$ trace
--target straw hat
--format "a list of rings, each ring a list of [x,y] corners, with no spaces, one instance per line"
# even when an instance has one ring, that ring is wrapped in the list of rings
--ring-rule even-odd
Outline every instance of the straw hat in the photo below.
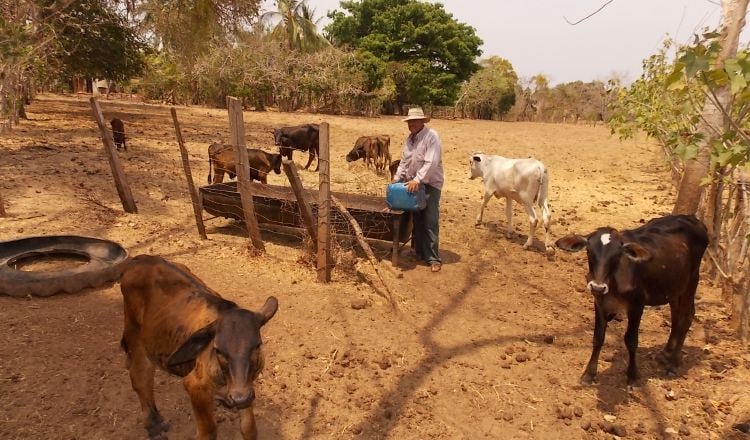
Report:
[[[406,122],[410,120],[422,120],[426,123],[430,121],[430,117],[426,117],[421,107],[410,108],[406,118],[402,119],[402,121]]]

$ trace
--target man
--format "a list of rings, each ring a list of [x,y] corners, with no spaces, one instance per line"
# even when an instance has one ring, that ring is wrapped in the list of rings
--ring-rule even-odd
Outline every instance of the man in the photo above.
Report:
[[[393,182],[407,182],[407,191],[412,192],[417,191],[421,183],[425,186],[427,201],[426,209],[413,213],[414,230],[413,237],[417,257],[427,262],[433,272],[440,272],[442,263],[439,254],[439,204],[444,178],[440,139],[435,130],[425,126],[430,119],[425,116],[422,108],[411,108],[403,121],[407,122],[410,134],[405,142],[401,161],[393,178]]]

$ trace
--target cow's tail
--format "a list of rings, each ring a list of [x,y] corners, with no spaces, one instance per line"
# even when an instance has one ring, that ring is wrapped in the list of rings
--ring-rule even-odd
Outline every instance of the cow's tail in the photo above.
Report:
[[[212,184],[212,159],[210,153],[209,155],[209,168],[208,179],[208,183],[209,185]]]
[[[549,218],[550,212],[548,200],[549,182],[549,174],[547,168],[543,165],[540,166],[541,172],[539,178],[539,182],[538,189],[535,202],[540,207],[542,211],[543,217]]]

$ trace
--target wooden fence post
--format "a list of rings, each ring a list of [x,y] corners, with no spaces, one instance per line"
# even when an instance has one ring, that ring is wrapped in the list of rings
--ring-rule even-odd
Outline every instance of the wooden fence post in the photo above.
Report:
[[[249,177],[249,168],[244,129],[243,109],[240,101],[236,98],[227,96],[227,106],[229,115],[230,133],[230,144],[233,145],[235,152],[235,163],[237,174],[237,181],[242,204],[245,223],[251,242],[252,247],[259,251],[266,251],[261,236],[260,231],[255,213],[252,194]]]
[[[203,240],[207,238],[202,216],[202,204],[198,195],[193,180],[189,160],[188,153],[184,144],[180,126],[177,116],[176,108],[172,106],[171,113],[174,124],[177,141],[180,149],[183,167],[187,180],[188,188],[191,199],[197,227],[199,234]]]
[[[137,213],[137,208],[131,191],[119,161],[111,132],[106,127],[101,109],[95,97],[91,97],[90,102],[93,116],[98,125],[103,142],[104,147],[116,185],[117,191],[124,209],[127,213]]]
[[[319,282],[329,282],[331,279],[331,268],[330,229],[330,178],[329,141],[329,124],[324,122],[319,125],[319,188],[318,219],[317,273]]]
[[[0,217],[6,217],[7,215],[5,210],[4,201],[2,197],[2,195],[0,192]]]
[[[298,202],[298,205],[302,219],[309,233],[313,246],[313,251],[317,253],[317,231],[315,226],[315,222],[312,210],[305,197],[304,188],[300,179],[293,161],[284,158],[282,164],[285,172],[288,177],[292,189]]]

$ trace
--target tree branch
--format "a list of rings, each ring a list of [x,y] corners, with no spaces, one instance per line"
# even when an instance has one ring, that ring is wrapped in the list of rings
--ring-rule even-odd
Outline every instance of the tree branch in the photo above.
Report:
[[[590,14],[586,16],[575,22],[572,22],[568,20],[564,15],[563,17],[564,19],[568,24],[573,26],[578,24],[586,20],[596,14],[602,10],[608,5],[614,1],[615,0],[609,0],[596,10]]]

